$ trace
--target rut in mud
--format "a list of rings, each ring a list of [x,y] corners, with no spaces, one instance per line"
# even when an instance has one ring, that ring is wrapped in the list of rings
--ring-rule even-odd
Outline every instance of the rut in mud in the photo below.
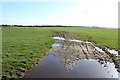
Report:
[[[73,59],[71,58],[75,59],[73,58],[79,59],[77,58],[82,59],[92,59],[99,60],[100,63],[111,62],[112,62],[112,60],[110,56],[106,53],[103,51],[99,51],[95,48],[98,48],[96,47],[91,43],[86,43],[82,42],[82,43],[72,41],[58,40],[54,43],[59,44],[60,44],[62,45],[57,48],[52,48],[49,53],[51,53],[62,58],[62,55],[67,54],[69,55],[65,57],[69,59]],[[70,35],[65,33],[65,34],[58,33],[57,32],[55,36],[60,37],[65,37],[63,38],[70,40],[68,39],[72,40],[76,40],[76,38]],[[60,54],[61,53],[63,54]]]
[[[45,59],[44,57],[43,62],[40,62],[36,68],[29,72],[28,73],[26,76],[26,78],[31,77],[87,77],[88,75],[88,79],[90,77],[95,77],[100,78],[98,77],[108,78],[113,77],[113,74],[117,74],[117,71],[114,71],[110,73],[109,69],[108,72],[104,72],[101,67],[98,69],[99,71],[95,70],[97,71],[94,70],[95,69],[95,67],[99,67],[99,66],[95,66],[88,63],[90,62],[86,61],[83,60],[93,60],[93,64],[94,63],[94,61],[96,65],[100,65],[97,63],[99,63],[104,67],[108,68],[108,63],[113,63],[113,60],[110,55],[101,49],[95,46],[94,45],[93,43],[89,42],[83,42],[78,40],[73,36],[65,32],[55,32],[54,38],[55,37],[60,37],[60,39],[55,42],[51,47],[52,47],[47,54],[49,56],[45,56]],[[87,67],[86,69],[88,69],[88,73],[86,70],[86,75],[84,71],[82,72],[81,68],[76,69],[76,71],[74,70],[78,64],[78,63],[79,60],[84,61],[81,63],[79,63],[81,66],[83,63],[84,66],[81,67]],[[61,63],[64,65],[64,67],[66,71],[70,71],[73,70],[72,72],[66,73],[61,67],[60,69],[61,64],[60,66]],[[54,70],[53,69],[53,68],[56,70],[55,73],[52,71],[53,73],[52,75],[50,70]],[[60,64],[57,59],[54,58],[59,58],[61,62]],[[90,66],[94,67],[93,68],[89,68],[89,66]],[[38,73],[40,74],[33,75],[38,72]],[[54,66],[52,65],[50,65],[54,63],[55,63]],[[88,64],[90,65],[88,66],[86,66],[84,64],[88,65]],[[89,71],[89,69],[93,70],[93,71]],[[51,56],[54,55],[55,57]],[[98,62],[95,62],[96,60]],[[59,68],[57,69],[55,69],[55,68]],[[101,69],[101,73],[100,71],[100,69]],[[57,70],[58,72],[58,73],[56,72]],[[39,72],[37,71],[41,71]],[[50,71],[50,75],[49,73]],[[51,60],[52,59],[54,60]],[[55,61],[57,62],[54,62]],[[114,69],[114,66],[113,67]],[[97,76],[98,75],[100,76]]]

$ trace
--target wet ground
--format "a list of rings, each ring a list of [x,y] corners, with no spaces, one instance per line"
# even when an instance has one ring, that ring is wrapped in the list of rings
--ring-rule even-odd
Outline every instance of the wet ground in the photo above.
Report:
[[[94,46],[95,45],[91,42],[87,42],[79,40],[78,40],[74,37],[67,33],[63,32],[62,33],[56,32],[54,39],[57,39],[55,43],[51,45],[51,49],[49,51],[42,59],[43,60],[39,62],[38,65],[31,70],[26,73],[25,78],[118,78],[118,72],[114,65],[113,60],[110,55],[98,47]]]

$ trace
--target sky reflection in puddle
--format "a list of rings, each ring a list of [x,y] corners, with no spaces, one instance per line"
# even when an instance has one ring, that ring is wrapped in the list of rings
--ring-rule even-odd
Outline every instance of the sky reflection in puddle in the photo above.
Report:
[[[29,72],[30,73],[26,75],[26,77],[33,78],[117,78],[118,76],[118,74],[113,65],[113,64],[110,63],[106,64],[108,66],[104,67],[96,60],[78,60],[71,62],[73,63],[68,63],[60,58],[59,58],[54,55],[49,54],[49,55],[44,56],[42,60],[34,69]]]
[[[60,44],[52,44],[51,47],[53,48],[57,48],[62,45]]]
[[[52,37],[53,39],[64,40],[66,39],[62,37]]]

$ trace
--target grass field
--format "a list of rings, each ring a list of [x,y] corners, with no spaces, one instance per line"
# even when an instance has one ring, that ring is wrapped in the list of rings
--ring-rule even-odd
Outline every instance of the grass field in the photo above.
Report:
[[[117,29],[108,29],[92,28],[74,27],[55,27],[33,28],[35,27],[30,28],[26,27],[26,28],[21,27],[19,28],[15,27],[13,28],[3,28],[3,45],[2,43],[3,51],[3,77],[5,77],[6,76],[11,78],[20,77],[24,76],[24,72],[28,69],[32,67],[34,62],[35,62],[40,59],[41,56],[44,56],[44,52],[45,54],[49,49],[51,45],[54,41],[55,40],[52,40],[53,31],[64,31],[68,32],[73,35],[82,40],[89,40],[94,41],[98,44],[97,45],[107,46],[114,49],[118,50],[118,33]]]
[[[47,52],[49,50],[50,46],[53,41],[51,38],[53,33],[50,31],[41,29],[33,28],[3,28],[3,66],[2,64],[3,68],[3,74],[4,78],[6,75],[8,78],[12,78],[21,77],[25,74],[24,73],[26,70],[27,69],[33,66],[31,63],[34,63],[37,59],[41,59],[39,57],[43,56],[45,52]]]

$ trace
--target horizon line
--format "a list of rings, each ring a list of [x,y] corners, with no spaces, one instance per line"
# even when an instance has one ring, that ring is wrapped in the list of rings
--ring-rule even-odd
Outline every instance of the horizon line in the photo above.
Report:
[[[46,24],[41,25],[35,24],[37,25],[33,24],[35,25],[28,24],[26,25],[20,24],[4,24],[0,25],[1,26],[6,26],[4,25],[9,26],[42,26],[40,27],[45,26],[53,26],[60,27],[61,26],[66,27],[64,26],[69,27],[84,27],[97,28],[103,28],[116,29],[120,29],[119,27],[106,27],[94,26],[84,26],[80,25],[82,26],[78,25],[44,25]]]

